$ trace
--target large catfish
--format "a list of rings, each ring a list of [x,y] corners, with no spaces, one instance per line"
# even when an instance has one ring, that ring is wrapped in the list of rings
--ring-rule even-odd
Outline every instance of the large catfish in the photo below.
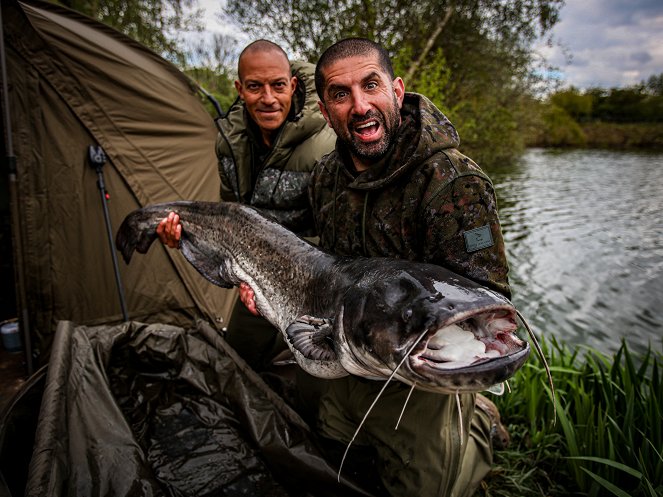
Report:
[[[254,290],[257,308],[266,319],[282,332],[299,365],[310,374],[324,378],[335,378],[351,374],[373,379],[395,378],[421,389],[444,393],[473,392],[484,390],[507,379],[525,362],[530,350],[528,344],[516,335],[516,310],[507,298],[470,280],[439,266],[386,258],[350,258],[331,255],[302,239],[251,207],[235,203],[214,203],[181,201],[149,206],[129,213],[117,233],[116,244],[128,264],[134,250],[144,254],[156,238],[156,226],[171,210],[179,214],[183,227],[180,248],[185,258],[209,281],[223,287],[234,287],[245,281]]]

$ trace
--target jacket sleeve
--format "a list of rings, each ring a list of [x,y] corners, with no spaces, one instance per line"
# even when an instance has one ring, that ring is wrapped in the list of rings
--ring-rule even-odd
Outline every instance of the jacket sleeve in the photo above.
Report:
[[[222,152],[222,137],[217,135],[215,148],[218,164],[218,171],[220,179],[220,198],[224,201],[239,201],[237,183],[236,165],[233,159]]]
[[[238,201],[236,195],[231,186],[231,181],[228,176],[227,172],[224,168],[224,162],[227,158],[220,157],[218,161],[218,170],[220,178],[220,196],[221,200],[226,201]]]
[[[502,233],[498,215],[495,193],[491,182],[481,174],[466,173],[453,180],[433,196],[424,208],[423,217],[424,249],[424,261],[447,267],[505,295],[510,298],[510,290],[508,280],[508,266]]]

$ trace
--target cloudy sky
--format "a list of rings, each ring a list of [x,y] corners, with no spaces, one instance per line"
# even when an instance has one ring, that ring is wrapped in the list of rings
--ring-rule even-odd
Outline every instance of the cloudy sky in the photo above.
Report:
[[[554,38],[564,49],[557,46],[539,48],[545,57],[561,71],[560,77],[567,84],[582,88],[595,86],[618,87],[636,84],[654,74],[663,74],[663,0],[567,0],[560,13],[560,20],[553,32]],[[564,51],[571,55],[570,64],[565,59]]]
[[[581,88],[599,86],[608,88],[626,86],[639,83],[652,75],[663,73],[663,0],[567,0],[560,13],[560,20],[553,30],[554,45],[539,44],[536,48],[550,63],[559,68],[560,72],[558,76],[564,86],[572,85]],[[200,0],[200,5],[207,10],[208,29],[215,31],[225,30],[218,23],[216,13],[223,2],[216,0]]]

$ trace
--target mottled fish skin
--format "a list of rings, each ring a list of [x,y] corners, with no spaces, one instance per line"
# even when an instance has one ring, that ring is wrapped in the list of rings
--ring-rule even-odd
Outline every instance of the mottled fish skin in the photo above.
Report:
[[[409,349],[414,350],[395,376],[400,380],[426,390],[448,393],[483,390],[508,378],[523,364],[529,353],[529,345],[515,337],[515,310],[509,300],[498,294],[439,266],[385,258],[344,258],[325,253],[251,207],[242,204],[180,201],[149,206],[129,214],[118,231],[116,245],[128,264],[134,250],[144,254],[156,237],[156,226],[171,210],[179,214],[183,227],[180,248],[186,259],[209,281],[222,287],[234,287],[245,281],[254,290],[256,306],[262,315],[282,332],[299,365],[313,376],[332,378],[353,374],[374,379],[386,379],[400,364]],[[472,327],[475,337],[449,332],[451,326]],[[471,358],[465,362],[448,362],[446,357],[457,355],[464,359],[469,352]],[[445,349],[445,336],[460,338]],[[505,324],[496,332],[490,330],[494,323]],[[486,350],[475,358],[473,350]]]
[[[329,264],[333,258],[321,252],[285,228],[262,215],[256,210],[242,204],[227,202],[216,203],[180,201],[149,206],[135,211],[126,218],[117,233],[116,245],[128,264],[134,250],[145,254],[153,240],[157,239],[156,228],[161,220],[171,212],[176,212],[180,218],[183,226],[180,248],[186,259],[209,281],[219,286],[230,288],[245,282],[254,290],[257,308],[264,317],[282,331],[306,310],[318,309],[313,305],[316,296],[306,287],[319,272],[318,268]]]

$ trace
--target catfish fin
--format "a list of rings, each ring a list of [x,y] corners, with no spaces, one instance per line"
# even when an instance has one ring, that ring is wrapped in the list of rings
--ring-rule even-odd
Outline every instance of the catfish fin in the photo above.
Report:
[[[144,210],[136,210],[127,216],[117,231],[115,243],[116,247],[121,253],[125,262],[129,263],[135,250],[144,255],[157,237],[156,226],[154,223],[150,224],[151,220]]]
[[[225,279],[221,277],[221,264],[201,251],[193,244],[189,242],[183,237],[180,245],[181,251],[186,259],[205,279],[218,286],[224,288],[232,288],[234,285]]]
[[[286,328],[286,333],[287,339],[298,352],[302,354],[306,359],[314,361],[339,361],[333,346],[333,320],[327,319],[317,318],[305,315],[300,317]]]

